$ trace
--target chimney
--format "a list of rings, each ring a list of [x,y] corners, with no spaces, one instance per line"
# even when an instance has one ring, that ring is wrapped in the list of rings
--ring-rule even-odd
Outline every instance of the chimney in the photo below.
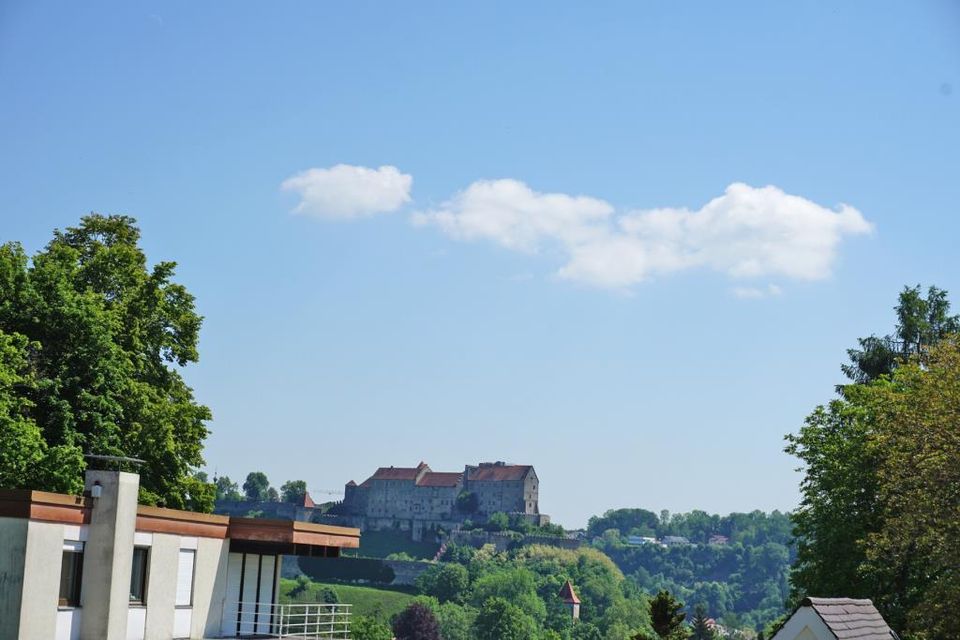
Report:
[[[85,545],[81,592],[83,612],[80,631],[80,640],[126,640],[135,527],[138,501],[139,474],[118,471],[88,470],[85,475],[85,491],[93,498],[88,540]]]

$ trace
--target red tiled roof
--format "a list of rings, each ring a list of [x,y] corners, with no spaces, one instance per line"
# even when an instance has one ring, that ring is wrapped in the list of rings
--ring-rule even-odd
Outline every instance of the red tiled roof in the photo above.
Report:
[[[577,596],[570,581],[567,580],[558,594],[562,601],[569,604],[580,604],[580,600]]]
[[[383,480],[414,480],[418,473],[419,468],[385,467],[381,467],[372,475],[370,479]]]
[[[528,473],[533,467],[529,465],[485,465],[477,467],[470,467],[468,473],[468,480],[473,481],[514,481],[524,479]]]
[[[424,474],[417,483],[417,486],[432,487],[456,487],[462,480],[462,473],[456,472],[433,472],[431,471]]]

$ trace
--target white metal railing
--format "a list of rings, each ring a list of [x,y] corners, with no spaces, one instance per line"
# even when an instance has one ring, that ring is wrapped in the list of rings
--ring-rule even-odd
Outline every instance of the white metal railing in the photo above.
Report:
[[[239,602],[236,609],[237,629],[237,637],[305,638],[312,640],[350,640],[350,628],[351,604],[283,604],[248,602]]]

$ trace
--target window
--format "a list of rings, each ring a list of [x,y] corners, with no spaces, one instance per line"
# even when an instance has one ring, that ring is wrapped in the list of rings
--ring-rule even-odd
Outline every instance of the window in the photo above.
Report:
[[[179,607],[187,607],[192,605],[193,587],[193,581],[196,551],[187,549],[181,549],[179,553],[179,559],[177,579],[177,585],[175,605]]]
[[[147,567],[148,565],[148,548],[144,547],[134,547],[129,600],[131,604],[136,604],[140,605],[145,604],[146,600]]]
[[[70,550],[64,549],[62,556],[59,595],[59,606],[78,607],[80,604],[80,592],[82,575],[83,555],[83,550]]]

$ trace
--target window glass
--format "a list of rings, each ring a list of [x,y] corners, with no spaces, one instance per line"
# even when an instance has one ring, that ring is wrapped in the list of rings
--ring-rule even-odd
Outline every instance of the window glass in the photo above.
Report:
[[[130,603],[145,604],[147,569],[148,549],[144,547],[134,547],[130,588]]]
[[[80,588],[82,575],[83,551],[64,550],[62,556],[59,595],[59,605],[77,607],[80,603]]]

